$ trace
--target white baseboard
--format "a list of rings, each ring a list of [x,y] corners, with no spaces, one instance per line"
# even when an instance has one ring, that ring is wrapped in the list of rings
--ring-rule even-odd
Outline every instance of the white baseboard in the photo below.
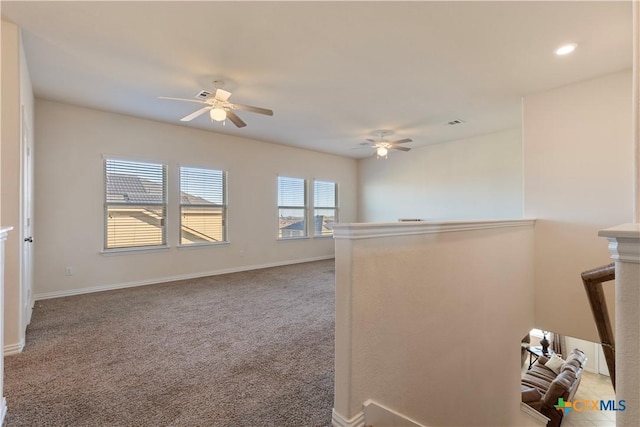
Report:
[[[521,411],[528,415],[537,425],[542,426],[546,426],[550,419],[545,416],[525,403],[521,401]]]
[[[417,422],[402,414],[371,400],[367,400],[363,405],[366,425],[369,425],[377,427],[425,427],[425,426]]]
[[[342,415],[338,414],[334,408],[332,412],[332,423],[333,427],[365,427],[365,417],[363,410],[350,419],[345,419]]]
[[[43,300],[84,294],[98,292],[163,283],[168,282],[198,278],[260,269],[276,267],[295,264],[309,262],[333,259],[335,255],[326,255],[322,256],[295,260],[283,261],[257,265],[250,265],[189,274],[165,277],[160,277],[138,281],[127,282],[76,289],[57,291],[38,294],[34,294],[34,301]]]
[[[5,344],[3,349],[4,353],[5,356],[10,355],[18,354],[22,352],[24,348],[25,344],[25,343],[24,339],[19,342],[20,343],[9,344]]]

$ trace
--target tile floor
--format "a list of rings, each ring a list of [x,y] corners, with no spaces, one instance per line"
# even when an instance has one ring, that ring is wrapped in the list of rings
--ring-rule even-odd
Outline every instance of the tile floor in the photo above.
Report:
[[[609,377],[585,371],[584,370],[581,382],[575,395],[574,400],[615,400],[615,394]],[[561,424],[561,427],[615,427],[616,423],[615,411],[579,411],[572,410],[566,414]]]

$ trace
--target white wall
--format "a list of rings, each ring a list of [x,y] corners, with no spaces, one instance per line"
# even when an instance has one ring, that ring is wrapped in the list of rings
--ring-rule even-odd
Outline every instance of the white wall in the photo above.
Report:
[[[409,152],[392,152],[387,159],[370,158],[359,161],[360,207],[358,215],[361,222],[385,222],[396,221],[400,218],[416,218],[430,220],[510,218],[522,218],[522,154],[521,129],[514,129],[486,135],[413,149]]]
[[[334,418],[349,420],[357,416],[366,400],[370,399],[426,426],[515,426],[530,425],[520,410],[520,370],[519,344],[533,322],[533,221],[520,220],[482,223],[434,223],[342,224],[336,232],[336,373]]]
[[[571,337],[565,337],[567,352],[571,351],[572,349],[577,348],[584,352],[587,359],[584,365],[584,370],[591,372],[609,376],[608,370],[601,344]]]
[[[526,97],[524,101],[523,123],[524,165],[524,217],[536,218],[535,249],[535,300],[536,322],[535,327],[590,341],[599,341],[580,275],[584,271],[611,263],[606,245],[598,235],[598,230],[633,221],[633,149],[632,130],[631,71],[625,71]],[[607,286],[609,312],[614,314],[613,286]]]
[[[45,100],[36,100],[36,157],[35,180],[36,189],[35,234],[38,243],[35,250],[35,297],[49,297],[97,288],[127,284],[148,283],[169,278],[193,276],[330,257],[334,254],[333,238],[277,241],[277,174],[298,177],[336,181],[339,185],[340,220],[354,221],[356,213],[356,161],[331,155],[260,142],[253,140],[83,108]],[[169,175],[168,250],[118,255],[103,255],[103,154],[169,163]],[[216,168],[228,171],[228,245],[178,249],[177,206],[170,201],[178,195],[178,164]],[[73,267],[73,276],[64,276],[66,266]]]
[[[23,324],[21,306],[23,281],[21,267],[23,238],[22,227],[22,200],[21,196],[22,170],[22,160],[21,123],[23,119],[33,130],[34,110],[33,94],[28,70],[22,47],[19,28],[13,23],[2,21],[2,144],[0,148],[1,168],[1,187],[2,201],[0,215],[0,221],[3,226],[13,226],[14,230],[9,232],[6,244],[5,261],[5,287],[4,336],[5,348],[9,351],[19,351],[24,344],[25,330],[27,325]]]

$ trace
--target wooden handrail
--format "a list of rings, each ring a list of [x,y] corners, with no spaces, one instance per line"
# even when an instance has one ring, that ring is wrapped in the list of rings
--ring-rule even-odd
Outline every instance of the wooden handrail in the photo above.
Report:
[[[602,284],[604,282],[610,281],[615,279],[615,264],[613,263],[608,265],[584,272],[581,275],[597,328],[613,387],[615,392],[615,342]]]

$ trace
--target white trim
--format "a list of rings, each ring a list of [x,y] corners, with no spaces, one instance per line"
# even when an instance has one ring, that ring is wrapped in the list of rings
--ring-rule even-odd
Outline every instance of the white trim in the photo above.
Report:
[[[546,426],[550,419],[528,405],[524,402],[520,402],[520,408],[522,412],[523,412],[533,419],[538,425],[542,426]]]
[[[608,248],[611,254],[611,258],[616,261],[635,263],[640,263],[640,223],[624,224],[599,231],[597,236],[606,237],[609,242]]]
[[[640,223],[628,223],[598,231],[598,236],[604,237],[617,238],[621,238],[640,239]]]
[[[512,220],[488,220],[466,221],[448,221],[440,222],[428,221],[408,222],[386,223],[366,223],[334,224],[334,239],[350,239],[352,240],[374,238],[398,236],[419,235],[449,232],[467,231],[513,227],[533,227],[536,221],[532,219],[516,219]]]
[[[191,279],[224,274],[254,270],[295,264],[309,262],[333,259],[334,255],[321,256],[302,259],[276,262],[264,264],[243,266],[203,272],[164,277],[128,282],[77,289],[50,292],[34,295],[35,301],[70,296],[105,291],[170,282],[174,281]]]
[[[197,248],[218,247],[223,246],[227,246],[231,244],[229,241],[221,241],[217,242],[204,242],[188,244],[180,244],[175,247],[179,250]]]
[[[342,416],[336,412],[335,407],[332,411],[332,425],[335,427],[364,427],[365,423],[364,412],[362,411],[358,413],[353,417],[351,419],[347,419]]]
[[[425,427],[425,426],[410,418],[372,400],[367,400],[363,405],[364,409],[366,424],[373,426],[392,426],[415,427]],[[367,414],[369,407],[374,407],[387,413],[382,419],[378,419],[373,415]],[[394,419],[393,420],[392,424],[389,424],[384,421],[390,418]]]
[[[7,355],[13,355],[18,354],[22,352],[25,346],[25,342],[23,338],[20,342],[13,344],[5,344],[3,348],[5,357]]]
[[[148,246],[128,247],[116,248],[104,249],[99,252],[102,255],[108,256],[121,255],[128,255],[134,253],[145,253],[161,251],[170,250],[170,246],[166,245],[159,245],[155,246]]]
[[[301,240],[310,240],[311,238],[311,236],[297,236],[295,237],[291,237],[281,238],[277,237],[276,240],[278,242],[292,241]]]
[[[634,263],[640,263],[640,240],[637,238],[607,237],[609,243],[608,246],[612,259],[615,261]]]

